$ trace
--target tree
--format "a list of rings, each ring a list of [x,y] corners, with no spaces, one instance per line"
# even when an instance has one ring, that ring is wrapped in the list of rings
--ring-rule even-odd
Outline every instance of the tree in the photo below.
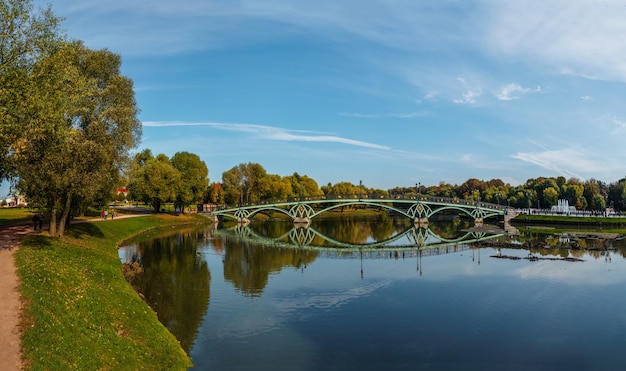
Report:
[[[275,174],[267,174],[267,181],[268,187],[265,194],[262,195],[262,199],[286,199],[292,192],[292,185],[290,181],[285,177],[281,177]]]
[[[205,163],[200,159],[198,155],[187,152],[177,152],[170,160],[174,169],[178,170],[180,179],[176,192],[176,205],[184,211],[184,208],[195,202],[200,201],[208,185],[208,169]]]
[[[226,203],[243,203],[254,202],[260,200],[262,195],[266,194],[269,190],[269,188],[266,170],[259,163],[250,163],[244,164],[242,163],[223,173],[222,177]]]
[[[622,212],[626,210],[626,177],[616,182],[609,184],[609,200],[612,206],[617,210]]]
[[[126,162],[129,150],[135,146],[141,134],[141,124],[137,118],[138,111],[134,97],[132,80],[120,75],[121,60],[119,56],[106,50],[96,51],[88,49],[79,42],[62,44],[55,53],[37,62],[29,75],[29,83],[26,88],[24,117],[20,123],[22,134],[10,148],[12,154],[11,161],[19,178],[17,188],[28,198],[36,201],[50,210],[51,218],[50,234],[62,237],[71,209],[88,201],[111,199],[122,167]]]
[[[175,199],[180,180],[180,173],[171,164],[167,156],[160,154],[156,157],[146,158],[141,155],[135,157],[135,166],[131,176],[131,180],[128,187],[133,197],[151,205],[155,212],[160,212],[162,203]],[[139,163],[145,164],[140,167]]]
[[[209,203],[220,204],[224,202],[224,191],[221,183],[211,183],[208,187],[204,195],[203,200],[204,203]]]
[[[548,209],[558,204],[558,193],[556,189],[552,187],[548,187],[543,190],[543,192],[544,208]]]
[[[53,53],[57,50],[64,36],[59,29],[61,18],[54,16],[50,6],[34,12],[32,2],[28,0],[1,0],[0,5],[0,151],[0,181],[10,174],[11,167],[8,163],[11,152],[15,145],[24,135],[23,127],[29,118],[29,100],[25,100],[31,86],[29,78],[33,67],[37,62]]]
[[[295,171],[294,174],[290,176],[286,176],[285,178],[291,185],[291,191],[289,195],[292,197],[309,196],[320,196],[324,194],[324,193],[319,187],[316,181],[306,175],[301,176]]]

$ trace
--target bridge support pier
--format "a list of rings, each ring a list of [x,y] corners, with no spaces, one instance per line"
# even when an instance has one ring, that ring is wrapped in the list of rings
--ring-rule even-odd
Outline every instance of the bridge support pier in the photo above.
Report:
[[[418,226],[419,227],[424,227],[428,226],[429,222],[427,218],[415,218],[414,221],[414,225]]]
[[[294,225],[294,226],[298,228],[307,228],[309,227],[311,223],[311,219],[306,217],[297,217],[293,219]]]
[[[237,220],[238,224],[243,224],[241,225],[248,226],[246,225],[250,224],[250,220],[246,218],[238,218]]]

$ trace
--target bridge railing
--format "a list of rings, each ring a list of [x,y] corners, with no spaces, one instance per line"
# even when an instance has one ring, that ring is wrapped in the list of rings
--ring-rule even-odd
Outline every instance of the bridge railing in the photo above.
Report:
[[[402,202],[411,201],[417,202],[421,201],[430,203],[453,204],[481,207],[499,210],[504,210],[508,208],[506,205],[502,205],[481,201],[456,198],[441,197],[418,194],[400,194],[386,195],[376,193],[372,194],[334,194],[310,196],[290,197],[278,199],[271,199],[227,205],[228,204],[218,205],[218,210],[231,209],[268,205],[278,205],[288,203],[302,202],[313,203],[316,201],[325,202],[325,203],[334,201],[345,202],[352,200],[358,200],[365,201],[370,200],[374,202],[391,202],[398,201]]]

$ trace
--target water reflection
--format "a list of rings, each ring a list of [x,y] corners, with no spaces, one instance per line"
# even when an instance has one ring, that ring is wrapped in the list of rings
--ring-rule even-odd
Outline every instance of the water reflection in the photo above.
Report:
[[[310,247],[317,248],[338,248],[342,250],[379,249],[427,249],[458,245],[460,243],[468,244],[498,239],[506,236],[503,230],[495,226],[463,229],[453,235],[442,236],[429,227],[405,226],[401,229],[394,228],[386,230],[385,233],[375,233],[370,229],[369,234],[365,233],[347,235],[340,240],[326,234],[314,226],[306,227],[298,227],[288,223],[264,223],[257,226],[246,226],[240,225],[219,229],[214,232],[218,236],[229,237],[260,244],[289,247],[304,248]],[[334,231],[330,230],[332,235],[341,235]],[[265,226],[272,226],[270,230]],[[444,229],[439,232],[446,232]]]
[[[183,349],[189,353],[194,340],[196,332],[209,305],[211,276],[206,260],[197,254],[197,241],[203,241],[209,238],[208,231],[201,231],[194,229],[179,230],[162,232],[143,236],[122,249],[120,253],[125,263],[138,261],[143,269],[143,273],[136,275],[130,283],[144,296],[145,300],[155,311],[159,319],[180,342]]]
[[[579,365],[583,354],[591,369],[608,369],[626,360],[618,351],[626,330],[626,321],[609,322],[605,318],[617,318],[626,301],[620,290],[626,280],[626,260],[617,258],[624,252],[623,241],[613,240],[610,250],[585,251],[570,248],[572,243],[603,246],[601,242],[579,236],[557,243],[559,236],[537,236],[528,233],[517,236],[500,236],[496,227],[478,230],[463,222],[431,223],[427,230],[399,220],[376,219],[358,222],[345,220],[315,223],[310,230],[294,229],[291,223],[254,223],[248,228],[235,228],[174,231],[147,236],[119,251],[124,261],[139,261],[145,271],[135,284],[188,353],[198,369],[387,369],[408,364],[407,368],[467,368],[459,365],[474,365],[477,370],[527,364],[529,369],[546,368],[570,369]],[[496,256],[580,257],[585,262],[570,262],[559,259],[503,259]],[[614,363],[595,355],[600,347],[618,355]],[[531,249],[510,249],[512,242]]]
[[[270,275],[281,271],[283,268],[290,267],[297,269],[303,269],[317,258],[319,252],[312,250],[299,250],[268,246],[255,246],[253,242],[239,239],[227,245],[224,258],[224,278],[230,282],[239,290],[246,295],[253,296],[260,296],[267,284]]]

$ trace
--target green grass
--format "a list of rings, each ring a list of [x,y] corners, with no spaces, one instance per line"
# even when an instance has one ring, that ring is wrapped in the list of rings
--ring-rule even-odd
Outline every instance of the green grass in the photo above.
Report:
[[[541,223],[564,224],[580,225],[584,224],[588,224],[610,226],[626,226],[626,218],[610,217],[601,217],[597,216],[585,217],[565,216],[559,215],[529,215],[523,214],[517,216],[513,221],[517,223],[537,222]]]
[[[21,292],[25,302],[23,324],[22,350],[27,363],[27,369],[38,370],[61,369],[116,370],[155,370],[160,369],[183,370],[193,365],[177,341],[158,320],[156,315],[139,297],[125,280],[123,276],[117,248],[120,242],[149,229],[180,224],[199,223],[201,217],[161,215],[152,215],[141,217],[94,223],[84,223],[73,225],[62,239],[55,239],[41,235],[29,237],[15,253],[16,262],[21,282]]]
[[[36,210],[25,208],[18,207],[14,208],[0,208],[0,226],[4,226],[23,223],[30,222]]]

